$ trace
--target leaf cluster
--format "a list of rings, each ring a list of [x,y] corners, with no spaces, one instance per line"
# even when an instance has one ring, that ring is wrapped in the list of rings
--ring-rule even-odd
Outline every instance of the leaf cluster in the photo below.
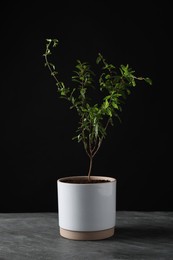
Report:
[[[45,60],[45,66],[47,66],[51,74],[55,79],[57,87],[57,91],[60,97],[70,101],[70,109],[76,109],[79,116],[79,124],[76,131],[76,134],[73,139],[83,143],[86,152],[90,158],[95,156],[100,147],[102,142],[106,135],[106,131],[109,124],[113,125],[113,118],[115,117],[120,120],[119,112],[122,112],[122,107],[127,97],[131,94],[131,89],[137,85],[137,81],[144,81],[151,86],[152,82],[151,79],[147,77],[137,77],[134,70],[127,65],[121,65],[118,69],[112,64],[107,63],[107,62],[101,53],[98,53],[96,60],[97,65],[100,66],[100,75],[97,83],[97,87],[102,94],[103,97],[101,103],[91,104],[89,93],[90,88],[95,88],[95,73],[91,70],[90,65],[86,62],[82,62],[78,59],[72,78],[72,87],[66,87],[63,82],[59,81],[57,72],[54,64],[49,61],[48,56],[51,55],[51,49],[58,46],[58,39],[47,39],[46,50],[44,54]]]

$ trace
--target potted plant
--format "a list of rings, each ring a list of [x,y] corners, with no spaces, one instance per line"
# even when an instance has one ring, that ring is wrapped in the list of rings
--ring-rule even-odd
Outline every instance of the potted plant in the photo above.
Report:
[[[83,176],[68,176],[57,180],[59,223],[61,236],[71,239],[82,240],[91,240],[104,239],[114,235],[115,224],[116,220],[116,179],[111,177],[99,176],[91,176],[93,159],[98,152],[106,135],[107,130],[109,126],[113,126],[113,118],[121,119],[119,115],[122,109],[122,105],[131,92],[131,88],[135,87],[137,81],[144,81],[148,84],[152,84],[151,78],[145,77],[139,77],[135,76],[135,71],[130,68],[129,65],[120,65],[117,71],[115,66],[107,62],[101,53],[99,52],[95,62],[100,66],[100,74],[98,78],[97,87],[100,94],[100,99],[96,101],[91,97],[91,89],[93,89],[95,84],[95,74],[88,63],[77,60],[77,64],[72,79],[73,83],[71,87],[67,87],[64,82],[60,81],[55,66],[50,60],[53,48],[57,47],[59,43],[57,39],[46,39],[46,49],[43,55],[45,60],[45,65],[49,70],[51,75],[54,79],[56,84],[59,97],[63,98],[68,101],[70,105],[70,109],[75,109],[79,117],[79,123],[75,135],[73,139],[83,143],[84,150],[89,158],[89,165],[88,174]]]

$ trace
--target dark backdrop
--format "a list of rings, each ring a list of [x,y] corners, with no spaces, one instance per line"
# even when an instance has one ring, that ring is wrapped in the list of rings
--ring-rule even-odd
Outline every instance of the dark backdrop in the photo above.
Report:
[[[101,52],[109,62],[117,66],[127,63],[136,70],[136,74],[151,77],[153,81],[152,88],[142,83],[132,93],[125,105],[121,114],[122,124],[117,122],[113,128],[109,128],[108,135],[94,161],[93,174],[117,177],[117,210],[172,210],[172,167],[170,143],[172,135],[170,129],[172,116],[171,109],[172,70],[171,65],[172,46],[171,37],[172,33],[170,7],[167,3],[153,3],[144,1],[134,4],[127,1],[101,1],[65,1],[47,2],[40,4],[22,2],[18,4],[6,3],[1,10],[1,83],[2,96],[1,121],[1,162],[0,185],[0,212],[22,212],[57,211],[57,193],[56,182],[59,177],[74,175],[86,175],[88,167],[88,159],[81,145],[71,140],[77,127],[77,119],[75,111],[69,110],[69,105],[63,100],[58,99],[55,83],[44,66],[43,56],[46,38],[58,38],[60,42],[59,47],[56,51],[56,62],[60,77],[67,85],[71,85],[71,75],[74,68],[76,59],[87,61],[94,67],[97,53]]]

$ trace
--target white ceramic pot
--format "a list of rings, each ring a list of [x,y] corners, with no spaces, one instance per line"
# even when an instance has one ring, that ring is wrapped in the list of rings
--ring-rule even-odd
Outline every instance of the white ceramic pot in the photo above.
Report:
[[[108,180],[108,182],[100,183],[87,183],[83,184],[79,183],[69,183],[65,181],[70,180],[87,179],[86,176],[79,177],[78,175],[74,177],[70,177],[62,178],[57,181],[58,189],[58,206],[59,220],[60,232],[61,236],[71,239],[82,240],[93,240],[104,239],[110,237],[114,235],[115,224],[116,220],[116,179],[108,177],[98,176],[92,176],[91,179],[99,180],[100,179],[104,180]]]

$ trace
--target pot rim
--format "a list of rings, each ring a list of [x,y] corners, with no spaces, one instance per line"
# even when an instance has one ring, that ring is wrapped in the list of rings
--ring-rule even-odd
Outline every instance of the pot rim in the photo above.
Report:
[[[85,184],[87,183],[69,183],[64,181],[69,180],[83,180],[88,179],[88,176],[69,176],[67,177],[63,177],[58,179],[57,182],[60,183],[71,185],[75,185],[73,184],[80,185],[89,185],[89,183]],[[90,176],[90,179],[93,180],[106,180],[109,182],[101,183],[91,183],[91,185],[99,185],[97,184],[102,185],[109,184],[113,182],[116,182],[116,179],[112,177],[102,176]]]

